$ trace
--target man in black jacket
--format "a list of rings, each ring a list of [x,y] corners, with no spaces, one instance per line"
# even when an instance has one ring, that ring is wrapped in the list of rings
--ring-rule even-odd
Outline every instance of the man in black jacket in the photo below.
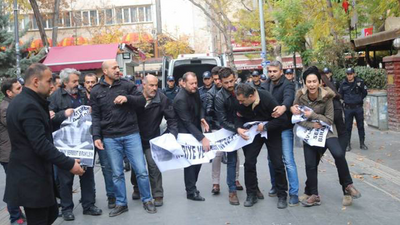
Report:
[[[293,103],[295,94],[294,83],[288,80],[283,74],[283,70],[281,62],[277,61],[272,61],[268,68],[268,72],[270,79],[261,86],[266,90],[271,93],[279,105],[274,108],[273,117],[277,118],[283,115],[287,116],[288,120],[286,124],[282,124],[282,145],[283,157],[289,183],[289,206],[295,206],[299,204],[298,194],[299,186],[298,174],[293,151],[293,141],[294,137],[293,132],[293,126],[290,122],[292,114],[291,115],[290,108]],[[269,192],[269,196],[272,197],[276,196],[277,192],[275,185],[275,173],[271,162],[269,159],[269,165],[272,189]]]
[[[160,125],[164,117],[167,122],[167,130],[177,138],[178,132],[177,121],[173,107],[170,100],[158,89],[158,79],[156,76],[148,74],[143,80],[143,94],[147,102],[145,107],[138,109],[138,120],[142,144],[148,167],[151,188],[152,190],[152,194],[155,200],[155,206],[159,207],[163,205],[163,196],[162,175],[152,157],[149,141],[154,138],[160,136]],[[137,186],[136,176],[134,170],[131,171],[131,180],[134,190],[132,198],[135,199],[141,196]],[[138,197],[134,198],[134,194]]]
[[[82,105],[87,105],[88,101],[86,93],[79,91],[78,86],[79,85],[78,81],[81,73],[75,69],[67,68],[60,71],[60,78],[63,86],[53,93],[50,97],[50,102],[49,109],[55,113],[55,117],[52,119],[62,121],[66,119],[65,114],[66,111],[70,111]],[[73,198],[73,187],[74,175],[67,170],[61,168],[57,168],[57,173],[60,186],[60,195],[63,219],[66,221],[71,221],[75,219],[73,212],[74,207]],[[84,215],[101,215],[103,211],[94,205],[95,201],[95,182],[94,178],[93,167],[88,167],[84,175],[79,177],[80,178],[81,192],[81,199]]]
[[[222,89],[217,93],[215,100],[215,109],[217,117],[222,128],[236,133],[234,121],[236,110],[239,104],[234,94],[234,88],[236,79],[233,71],[229,68],[225,67],[220,70],[219,73],[222,85]],[[239,205],[239,202],[236,191],[237,189],[236,182],[237,159],[237,151],[227,152],[227,182],[229,189],[229,200],[230,204],[235,205]]]
[[[10,104],[7,113],[7,122],[10,139],[12,147],[8,169],[4,200],[7,204],[24,207],[28,224],[52,224],[56,219],[58,215],[58,209],[55,196],[56,189],[54,181],[53,168],[53,164],[74,174],[83,175],[84,171],[79,164],[79,160],[72,159],[59,152],[57,148],[53,145],[52,126],[49,113],[48,104],[46,100],[50,93],[52,88],[52,75],[50,69],[46,66],[39,63],[31,65],[27,70],[25,76],[25,86],[22,91]],[[64,114],[67,117],[71,115]]]
[[[179,92],[175,98],[173,104],[178,120],[178,129],[179,133],[188,133],[193,135],[202,145],[205,152],[209,151],[210,147],[210,141],[202,134],[202,124],[206,132],[210,129],[204,117],[204,110],[203,112],[200,96],[197,87],[197,76],[192,72],[186,72],[183,76],[183,88]],[[201,164],[197,165],[194,165],[184,168],[184,176],[187,198],[196,201],[203,201],[205,200],[200,194],[196,187],[196,184],[201,167]]]
[[[257,90],[249,84],[239,84],[235,91],[236,97],[240,104],[237,110],[235,122],[235,127],[239,135],[246,140],[249,138],[246,134],[247,131],[243,123],[254,121],[267,121],[264,126],[261,122],[258,126],[258,131],[267,131],[267,139],[258,134],[255,137],[252,143],[242,148],[245,156],[245,181],[247,196],[244,206],[249,207],[253,206],[257,201],[256,193],[256,189],[258,185],[256,168],[257,158],[264,143],[267,145],[268,153],[275,171],[275,175],[278,200],[278,208],[282,209],[287,207],[286,198],[287,200],[287,183],[284,165],[282,155],[282,140],[281,136],[282,130],[282,124],[288,123],[288,119],[286,115],[283,115],[276,118],[272,117],[274,110],[278,104],[271,94],[269,92],[262,90]]]
[[[110,212],[109,216],[114,217],[128,211],[124,170],[123,165],[123,160],[124,154],[128,158],[133,168],[135,169],[144,208],[148,213],[156,213],[156,211],[151,194],[149,180],[139,132],[136,110],[142,107],[146,104],[146,100],[141,93],[136,90],[136,86],[129,81],[124,79],[120,79],[120,72],[118,64],[115,59],[103,62],[102,69],[104,74],[99,83],[94,86],[90,95],[92,109],[93,135],[95,146],[100,150],[105,150],[109,158],[113,172],[113,179],[115,187],[116,203],[116,207]]]

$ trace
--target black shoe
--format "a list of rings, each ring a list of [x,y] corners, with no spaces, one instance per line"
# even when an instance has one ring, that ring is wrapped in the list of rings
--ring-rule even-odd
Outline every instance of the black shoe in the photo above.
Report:
[[[140,195],[139,191],[134,190],[132,194],[132,200],[139,200],[140,199]]]
[[[74,214],[70,211],[66,211],[68,212],[63,212],[63,215],[62,216],[65,221],[71,221],[75,220]]]
[[[256,195],[247,195],[246,201],[244,203],[244,207],[251,207],[255,204],[256,204],[258,200]]]
[[[360,144],[360,149],[363,150],[368,150],[368,147],[363,143]]]
[[[256,197],[259,199],[264,199],[264,195],[263,194],[259,188],[258,186],[256,192]]]
[[[114,197],[109,197],[108,200],[108,208],[111,209],[115,208],[116,206],[116,198]]]
[[[187,199],[189,199],[195,201],[205,201],[205,198],[202,197],[198,191],[192,194],[187,194]]]
[[[93,205],[94,206],[92,206],[85,210],[83,210],[83,214],[86,215],[90,215],[95,216],[102,215],[102,210],[97,207]]]
[[[154,199],[154,203],[155,207],[159,207],[163,206],[163,197],[155,197]]]
[[[114,217],[119,215],[123,213],[128,211],[128,207],[126,206],[121,206],[117,205],[109,214],[109,217]]]
[[[348,152],[352,150],[351,144],[349,143],[347,147],[346,151],[348,151]]]
[[[144,202],[143,205],[144,208],[147,213],[153,214],[157,212],[156,208],[153,202],[154,201],[146,201],[148,202]]]
[[[283,209],[287,208],[288,204],[287,203],[287,198],[285,197],[279,197],[278,199],[277,208],[279,209]]]
[[[272,187],[268,193],[269,197],[276,197],[277,195],[277,191],[275,187]]]

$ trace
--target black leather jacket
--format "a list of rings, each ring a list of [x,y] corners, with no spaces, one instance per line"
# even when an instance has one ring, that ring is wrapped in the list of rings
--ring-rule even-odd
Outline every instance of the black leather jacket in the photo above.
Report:
[[[236,132],[234,121],[236,113],[236,110],[239,105],[239,103],[236,98],[235,96],[234,96],[225,89],[221,87],[221,89],[217,94],[215,98],[215,108],[217,117],[221,127],[233,132],[237,133]]]
[[[213,85],[213,86],[207,93],[205,108],[207,121],[211,127],[211,129],[215,129],[214,130],[222,128],[216,114],[215,109],[215,98],[219,90],[221,90],[221,88],[218,89],[216,85]]]

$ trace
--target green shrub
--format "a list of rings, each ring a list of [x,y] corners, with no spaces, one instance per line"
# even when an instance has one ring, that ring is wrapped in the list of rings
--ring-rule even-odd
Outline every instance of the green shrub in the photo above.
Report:
[[[386,89],[387,78],[386,71],[387,70],[382,69],[378,69],[362,66],[357,66],[353,69],[355,69],[356,75],[364,80],[369,90],[370,89]],[[345,70],[347,70],[345,68],[342,68],[338,69],[333,69],[333,73],[335,78],[340,81],[343,81],[346,76]]]

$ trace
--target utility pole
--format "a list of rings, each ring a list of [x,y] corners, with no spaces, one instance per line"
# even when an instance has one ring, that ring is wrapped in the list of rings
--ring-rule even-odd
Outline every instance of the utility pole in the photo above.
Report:
[[[16,59],[16,74],[19,79],[21,75],[20,61],[20,57],[19,42],[19,34],[18,17],[18,9],[17,0],[14,0],[14,25],[15,41]]]
[[[268,78],[268,73],[266,63],[266,47],[265,30],[264,23],[263,6],[263,0],[259,0],[259,9],[260,25],[261,39],[262,49],[261,58],[262,56],[263,74],[266,75]]]

